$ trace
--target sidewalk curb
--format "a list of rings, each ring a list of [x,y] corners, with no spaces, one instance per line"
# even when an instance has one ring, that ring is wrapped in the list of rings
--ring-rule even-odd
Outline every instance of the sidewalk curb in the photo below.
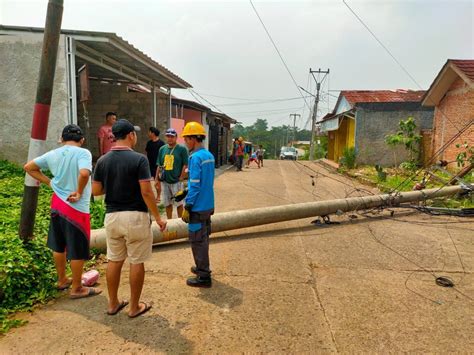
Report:
[[[235,166],[233,165],[228,164],[224,169],[220,168],[215,169],[215,178],[217,178],[223,174],[227,171],[233,168]]]

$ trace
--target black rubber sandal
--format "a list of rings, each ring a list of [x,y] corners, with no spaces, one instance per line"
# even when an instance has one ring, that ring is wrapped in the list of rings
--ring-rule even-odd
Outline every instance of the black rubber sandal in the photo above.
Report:
[[[112,316],[118,314],[122,309],[126,307],[129,303],[128,301],[123,300],[113,312],[111,312],[107,311],[106,314]]]
[[[145,305],[144,309],[143,309],[136,314],[132,316],[129,315],[129,318],[135,318],[146,313],[147,312],[152,308],[152,304],[151,303],[149,304],[145,302],[139,302],[139,304],[143,304]]]

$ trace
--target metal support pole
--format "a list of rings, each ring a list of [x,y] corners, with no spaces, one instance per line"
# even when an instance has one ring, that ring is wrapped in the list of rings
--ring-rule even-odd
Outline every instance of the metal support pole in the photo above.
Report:
[[[306,218],[333,214],[339,211],[346,212],[383,206],[396,206],[402,203],[418,201],[456,194],[464,190],[461,186],[449,186],[441,189],[437,188],[420,191],[403,192],[397,195],[388,194],[356,197],[342,199],[277,206],[219,213],[212,217],[212,229],[214,233],[251,227]],[[152,226],[153,234],[153,243],[160,243],[172,240],[188,238],[188,225],[179,219],[168,220],[167,231],[161,232],[155,222]],[[106,246],[106,236],[105,229],[92,230],[91,241],[91,247],[104,250]]]
[[[296,117],[299,116],[299,117],[302,115],[294,113],[289,115],[291,116],[289,117],[293,117],[293,124],[292,141],[292,147],[294,142],[296,139]]]
[[[171,87],[169,87],[168,90],[169,96],[169,100],[168,104],[169,104],[168,116],[167,123],[167,127],[165,128],[169,128],[171,127],[172,113],[172,100]]]
[[[157,126],[157,109],[156,94],[156,90],[154,82],[151,89],[152,99],[152,126],[156,128]]]
[[[45,26],[42,53],[36,97],[33,116],[30,142],[28,156],[28,161],[44,153],[50,110],[59,42],[63,9],[63,0],[49,0]],[[31,239],[33,234],[39,189],[39,182],[32,178],[26,173],[20,222],[19,235],[21,239],[25,241]]]

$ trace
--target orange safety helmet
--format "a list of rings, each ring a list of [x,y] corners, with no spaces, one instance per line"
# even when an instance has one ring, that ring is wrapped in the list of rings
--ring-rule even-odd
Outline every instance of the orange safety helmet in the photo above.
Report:
[[[206,132],[205,129],[200,123],[196,122],[188,122],[184,128],[182,133],[181,135],[182,137],[191,136],[206,136]]]

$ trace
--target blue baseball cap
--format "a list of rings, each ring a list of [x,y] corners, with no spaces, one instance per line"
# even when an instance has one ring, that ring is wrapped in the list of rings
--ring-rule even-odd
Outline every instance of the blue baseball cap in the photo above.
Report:
[[[177,137],[177,133],[175,129],[173,128],[168,128],[166,131],[165,136],[172,136]]]

